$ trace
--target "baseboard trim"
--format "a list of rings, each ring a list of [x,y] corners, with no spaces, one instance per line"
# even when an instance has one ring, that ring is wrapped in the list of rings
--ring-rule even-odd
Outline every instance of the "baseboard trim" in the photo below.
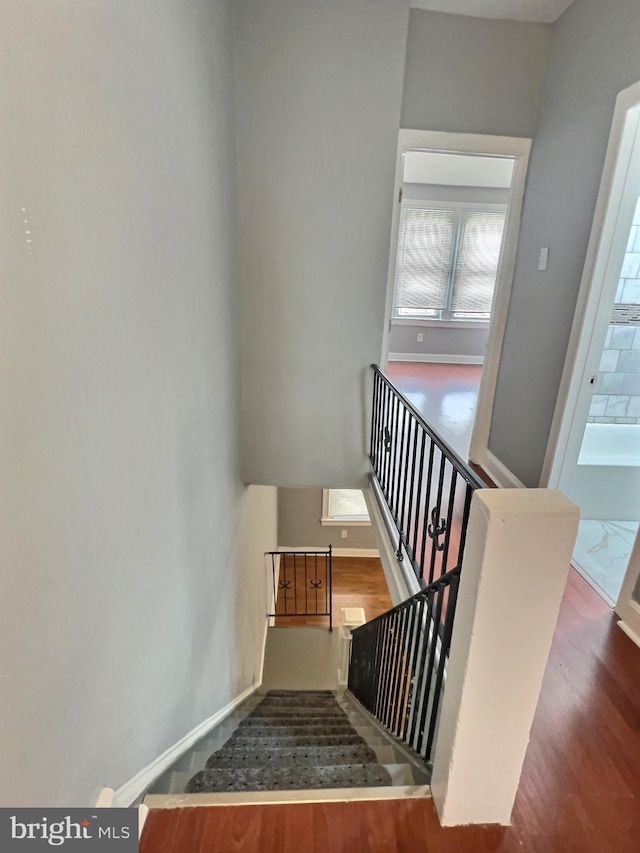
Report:
[[[491,451],[487,450],[481,466],[499,488],[516,488],[523,489],[527,487],[496,457]]]
[[[115,791],[113,802],[113,807],[129,807],[144,791],[157,778],[167,769],[186,751],[210,730],[221,722],[261,686],[261,681],[250,687],[215,714],[206,719],[135,775],[135,776]]]
[[[640,648],[640,636],[633,631],[622,619],[617,622],[618,627]]]
[[[484,361],[484,356],[479,356],[456,354],[441,354],[419,353],[389,353],[387,361],[406,362],[448,363],[451,364],[465,364],[482,365]]]

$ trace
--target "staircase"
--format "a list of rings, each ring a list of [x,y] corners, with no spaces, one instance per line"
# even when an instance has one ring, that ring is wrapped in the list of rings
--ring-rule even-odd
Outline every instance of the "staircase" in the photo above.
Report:
[[[159,808],[178,798],[181,804],[196,804],[202,795],[215,796],[221,801],[253,792],[252,801],[261,792],[305,791],[306,798],[313,798],[314,790],[328,795],[327,790],[374,789],[387,796],[414,794],[428,795],[428,774],[426,768],[411,757],[405,749],[390,738],[368,718],[346,694],[339,697],[330,690],[270,690],[264,695],[259,694],[246,701],[235,713],[184,756],[151,787],[144,802]]]

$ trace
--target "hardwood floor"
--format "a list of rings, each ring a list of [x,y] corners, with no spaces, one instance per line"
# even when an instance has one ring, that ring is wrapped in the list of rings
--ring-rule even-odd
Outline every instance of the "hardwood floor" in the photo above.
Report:
[[[390,362],[387,367],[387,375],[398,388],[412,403],[438,433],[443,436],[463,458],[467,460],[476,407],[482,367],[477,365],[434,363]]]
[[[248,851],[264,853],[415,853],[516,853],[636,853],[640,848],[640,651],[615,624],[615,615],[577,573],[571,570],[545,676],[510,828],[484,827],[440,828],[430,800],[418,800],[161,810],[150,813],[142,838],[141,853],[180,853]]]
[[[384,612],[393,606],[380,560],[376,558],[333,557],[333,598],[334,626],[340,624],[341,607],[363,607],[367,621]],[[309,616],[305,617],[294,617],[278,616],[275,623],[277,627],[329,626],[328,617]],[[279,599],[278,611],[282,610],[282,603]],[[279,598],[283,597],[281,591]]]

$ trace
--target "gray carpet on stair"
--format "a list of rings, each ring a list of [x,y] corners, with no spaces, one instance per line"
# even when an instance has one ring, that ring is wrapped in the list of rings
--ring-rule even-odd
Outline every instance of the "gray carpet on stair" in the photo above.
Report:
[[[270,717],[256,716],[250,716],[240,721],[239,728],[249,728],[256,727],[265,728],[269,727],[332,726],[340,726],[349,725],[349,721],[346,715],[326,714],[327,715],[316,714],[312,715]]]
[[[287,790],[326,788],[343,788],[389,786],[392,782],[390,775],[384,767],[374,764],[309,767],[288,767],[269,770],[264,768],[226,769],[204,770],[196,774],[190,781],[187,788],[187,793]]]
[[[309,746],[332,746],[365,744],[366,742],[360,735],[354,734],[330,735],[304,735],[298,735],[262,738],[258,737],[244,736],[232,738],[226,742],[223,748],[226,750],[243,751],[253,750],[266,745],[273,749]]]
[[[304,725],[258,726],[248,726],[237,729],[232,735],[232,739],[238,739],[246,736],[263,738],[268,737],[299,736],[332,736],[354,734],[355,730],[350,723],[338,725]]]
[[[270,748],[266,750],[262,748],[244,751],[222,749],[212,755],[207,761],[206,768],[263,767],[267,772],[274,767],[303,766],[313,766],[375,763],[377,759],[374,750],[365,745],[340,745],[336,746]]]
[[[346,714],[329,691],[271,691],[239,725],[225,745],[208,759],[206,769],[195,774],[188,784],[187,793],[210,792],[289,790],[321,788],[348,788],[392,785],[388,770],[377,764],[376,754],[357,733]]]
[[[290,718],[297,717],[333,716],[346,717],[346,715],[342,709],[336,709],[335,703],[322,706],[318,705],[304,706],[286,706],[258,705],[251,713],[251,718],[268,717],[272,718],[281,717],[286,717]]]

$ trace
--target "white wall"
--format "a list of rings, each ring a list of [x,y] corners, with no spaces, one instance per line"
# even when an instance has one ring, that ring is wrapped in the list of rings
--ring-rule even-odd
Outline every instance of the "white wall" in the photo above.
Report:
[[[553,55],[542,98],[533,144],[523,208],[520,241],[492,420],[489,448],[526,486],[538,484],[576,305],[617,93],[640,79],[640,56],[636,41],[640,28],[640,4],[635,0],[576,0],[554,26]],[[549,247],[549,262],[545,273],[536,271],[540,247]]]
[[[91,804],[100,786],[119,787],[173,743],[248,687],[257,676],[265,608],[261,551],[276,544],[275,494],[248,494],[238,480],[235,410],[234,265],[234,136],[231,22],[224,0],[115,0],[100,2],[5,0],[0,9],[2,128],[0,226],[3,236],[0,329],[3,400],[0,409],[0,513],[2,517],[0,625],[2,806]],[[263,532],[253,551],[235,550],[235,534],[258,519]]]
[[[243,478],[248,482],[284,485],[330,484],[346,488],[363,485],[366,471],[364,401],[370,363],[380,359],[394,178],[409,0],[237,0],[239,141],[240,309]]]

